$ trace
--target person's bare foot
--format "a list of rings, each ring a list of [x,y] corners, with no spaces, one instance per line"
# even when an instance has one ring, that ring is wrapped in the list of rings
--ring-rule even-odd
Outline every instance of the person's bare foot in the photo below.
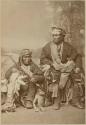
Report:
[[[80,105],[82,104],[77,103],[75,104],[74,105],[74,106],[80,109],[84,109],[84,106]]]
[[[53,107],[54,110],[59,110],[60,108],[60,104],[56,104],[58,105],[54,104]]]
[[[44,112],[45,111],[44,107],[40,107],[40,111]]]
[[[36,111],[34,112],[39,112],[39,109],[37,108],[33,109]]]
[[[31,101],[26,101],[24,105],[24,107],[28,109],[32,109],[33,107],[33,105]]]

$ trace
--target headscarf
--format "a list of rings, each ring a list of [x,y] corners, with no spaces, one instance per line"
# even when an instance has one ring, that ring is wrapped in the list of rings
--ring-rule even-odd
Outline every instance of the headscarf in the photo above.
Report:
[[[26,56],[32,57],[32,52],[28,49],[23,49],[20,54],[19,59],[19,64],[21,67],[22,61],[22,57],[28,55]]]

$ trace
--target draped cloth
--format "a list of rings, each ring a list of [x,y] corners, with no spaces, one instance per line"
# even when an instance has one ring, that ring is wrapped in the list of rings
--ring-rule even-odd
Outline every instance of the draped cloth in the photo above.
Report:
[[[61,62],[63,49],[63,42],[61,45],[57,46],[56,44],[52,43],[51,44],[51,53],[53,61],[53,65],[56,70],[60,70],[61,72],[60,80],[59,84],[60,88],[64,88],[66,84],[71,71],[74,69],[75,65],[74,61],[72,61],[72,60],[67,62],[66,64],[62,64]]]
[[[21,65],[21,67],[25,73],[29,75],[31,78],[33,74],[30,70],[30,66]]]
[[[3,108],[4,110],[8,108],[16,108],[14,103],[15,99],[15,95],[18,96],[19,96],[20,85],[25,85],[25,82],[23,80],[26,76],[19,73],[20,72],[16,70],[16,72],[13,72],[10,77],[9,82],[7,86],[8,90],[7,91],[7,96],[6,103],[2,106],[2,110]]]
[[[63,64],[61,63],[63,50],[63,43],[57,46],[56,44],[52,42],[50,46],[51,48],[51,54],[53,62],[53,65],[55,69],[57,72],[57,74],[59,70],[61,73],[56,83],[53,83],[49,85],[49,91],[52,91],[52,97],[58,97],[59,91],[59,87],[60,89],[64,89],[64,87],[65,87],[67,82],[69,78],[70,73],[73,69],[75,66],[75,64],[72,60],[67,62],[68,63]]]

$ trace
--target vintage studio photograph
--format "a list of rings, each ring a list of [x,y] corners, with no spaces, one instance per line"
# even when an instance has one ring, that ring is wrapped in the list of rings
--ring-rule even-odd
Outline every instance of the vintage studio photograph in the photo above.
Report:
[[[1,10],[2,34],[1,39],[2,37],[1,44],[1,124],[61,124],[85,124],[85,0],[75,0],[77,1],[71,0],[1,0]]]

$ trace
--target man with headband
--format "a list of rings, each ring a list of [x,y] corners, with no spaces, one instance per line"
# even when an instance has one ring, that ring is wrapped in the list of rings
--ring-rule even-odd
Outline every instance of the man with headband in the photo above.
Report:
[[[61,28],[59,28],[55,26],[56,27],[52,27],[52,31],[51,32],[52,38],[51,42],[48,43],[43,47],[40,59],[40,65],[43,66],[46,70],[47,68],[45,67],[49,67],[49,68],[53,67],[54,74],[56,74],[56,78],[55,76],[57,82],[54,83],[52,87],[53,88],[52,93],[52,97],[54,101],[54,109],[60,109],[60,107],[62,91],[65,87],[69,78],[70,75],[72,71],[75,67],[79,69],[83,68],[81,66],[81,62],[82,64],[81,60],[81,56],[78,55],[77,52],[71,45],[64,41],[64,36],[65,38],[66,32]],[[75,105],[80,108],[80,105],[79,104]]]

